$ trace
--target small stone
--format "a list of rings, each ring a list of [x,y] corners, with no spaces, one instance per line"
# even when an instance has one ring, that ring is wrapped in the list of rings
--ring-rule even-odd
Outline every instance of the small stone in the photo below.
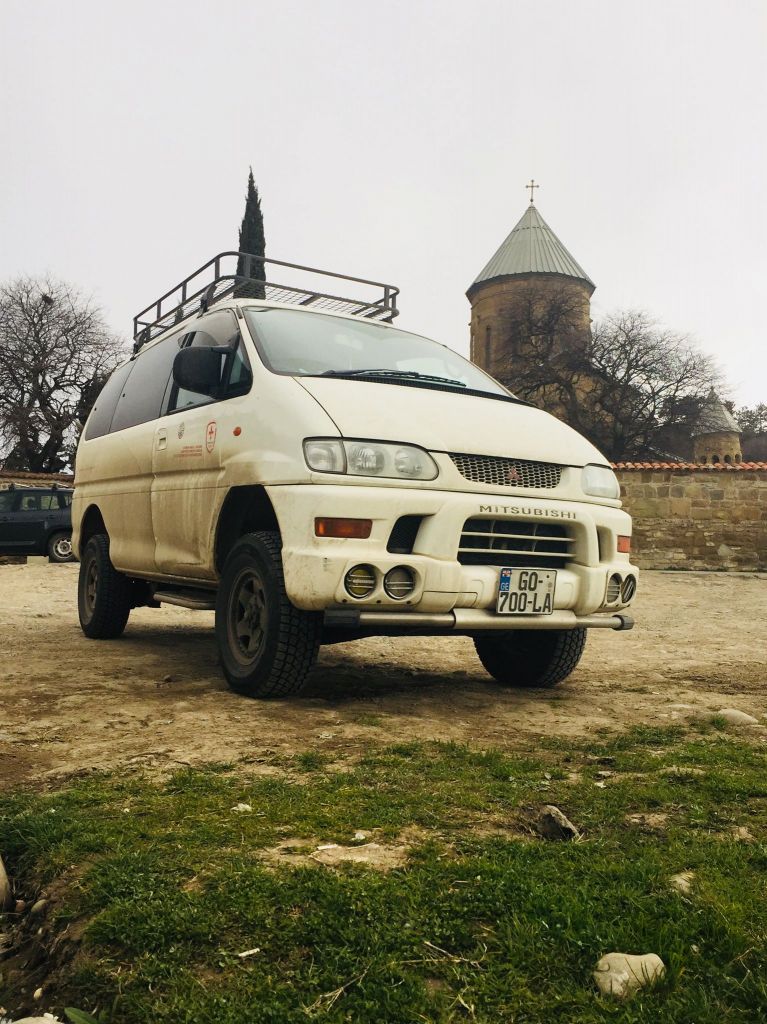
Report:
[[[354,833],[353,840],[359,842],[363,841],[368,838],[367,834],[363,831],[359,830]]]
[[[20,899],[15,901],[14,911],[16,914],[20,914],[24,912],[26,908],[26,901]]]
[[[670,877],[669,882],[671,888],[680,893],[686,895],[690,893],[695,876],[695,872],[689,870],[681,872]]]
[[[162,682],[167,683],[169,683],[174,681],[174,677],[170,674],[166,674],[163,678]]]
[[[651,986],[665,975],[665,966],[659,956],[652,953],[641,955],[633,955],[614,952],[605,955],[599,960],[593,973],[593,977],[602,994],[621,1000],[626,999],[640,989]]]
[[[759,724],[758,720],[754,717],[738,709],[731,708],[727,708],[717,711],[715,716],[723,718],[730,724],[737,725],[755,725]]]
[[[615,771],[605,769],[604,770],[600,770],[596,772],[597,777],[605,779],[613,777],[615,775]]]
[[[31,908],[30,913],[34,915],[40,914],[44,912],[48,904],[48,900],[44,898],[40,898],[34,903]]]
[[[43,990],[41,986],[34,991],[33,996],[33,1001],[39,1001],[43,995]]]
[[[238,803],[231,808],[232,812],[241,813],[248,813],[252,812],[252,806],[247,803]]]
[[[58,1021],[58,1019],[50,1014],[46,1014],[43,1016],[27,1017],[17,1020],[14,1024],[51,1024],[52,1021]]]
[[[538,831],[543,838],[560,841],[569,841],[579,837],[578,830],[559,808],[553,805],[545,805],[538,819]]]
[[[0,912],[9,907],[12,901],[12,896],[11,887],[2,858],[0,856]]]

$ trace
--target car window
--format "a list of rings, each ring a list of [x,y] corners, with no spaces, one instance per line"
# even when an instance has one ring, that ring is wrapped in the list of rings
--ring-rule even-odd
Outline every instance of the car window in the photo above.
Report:
[[[72,493],[59,494],[60,507],[67,508],[71,506],[73,497]]]
[[[22,494],[20,502],[19,509],[26,512],[35,511],[40,511],[42,506],[41,503],[41,499],[48,496],[42,496],[38,494]]]
[[[14,506],[14,501],[16,497],[16,492],[7,490],[0,492],[0,512],[8,512],[12,510]]]
[[[85,439],[89,440],[108,434],[117,402],[121,395],[129,375],[134,366],[134,362],[128,362],[118,367],[113,373],[98,396],[95,404],[89,416],[85,432]]]
[[[160,415],[162,401],[170,376],[174,359],[179,350],[179,344],[187,332],[170,337],[141,351],[133,361],[133,368],[124,385],[123,390],[118,399],[112,420],[110,432],[116,431],[155,419]]]
[[[251,388],[252,376],[246,353],[238,336],[236,318],[228,311],[222,311],[218,314],[205,318],[201,323],[201,329],[191,333],[185,338],[184,347],[229,347],[230,353],[221,353],[221,388],[219,394],[213,397],[180,388],[171,382],[167,405],[167,413],[207,404],[246,393]]]

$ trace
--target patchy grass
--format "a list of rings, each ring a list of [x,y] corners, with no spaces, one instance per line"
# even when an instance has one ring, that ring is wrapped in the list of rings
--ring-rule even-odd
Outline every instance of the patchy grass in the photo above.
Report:
[[[49,795],[20,794],[0,801],[0,845],[19,894],[29,903],[47,893],[50,904],[40,915],[9,915],[17,952],[0,965],[0,1000],[13,1012],[31,1011],[33,988],[45,986],[35,1012],[79,1006],[114,1024],[205,1024],[339,1022],[622,1022],[718,1024],[761,1019],[767,1000],[763,963],[767,960],[767,751],[737,740],[717,722],[698,733],[649,728],[587,744],[552,740],[527,757],[448,744],[405,744],[377,750],[348,770],[332,772],[319,754],[301,754],[285,765],[285,778],[257,776],[225,764],[180,771],[164,783],[137,776],[88,777]],[[664,984],[621,1007],[596,995],[589,975],[600,955],[610,951],[659,953],[670,971]],[[308,854],[320,843],[350,844],[359,829],[379,843],[410,846],[408,866],[384,874],[358,865],[333,870],[263,855],[285,843]],[[559,805],[584,833],[581,841],[564,845],[536,839],[531,824],[543,803]],[[629,814],[667,814],[661,834],[628,824]],[[667,879],[686,869],[696,872],[691,894],[672,892]],[[757,842],[736,841],[732,827],[747,826]],[[249,814],[231,810],[237,803],[250,804]]]

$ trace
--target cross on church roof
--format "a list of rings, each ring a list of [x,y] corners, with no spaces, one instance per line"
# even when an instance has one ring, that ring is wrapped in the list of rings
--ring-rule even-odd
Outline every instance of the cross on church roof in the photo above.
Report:
[[[526,189],[530,188],[530,203],[533,204],[534,202],[534,195],[533,190],[540,187],[538,184],[535,184],[534,179],[531,179],[531,182],[525,186]]]

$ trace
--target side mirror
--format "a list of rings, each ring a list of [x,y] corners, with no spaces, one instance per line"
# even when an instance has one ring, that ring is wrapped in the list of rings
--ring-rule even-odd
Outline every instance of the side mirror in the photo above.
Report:
[[[176,355],[173,364],[173,381],[180,388],[215,398],[221,384],[222,355],[220,350],[207,347],[184,348]]]

